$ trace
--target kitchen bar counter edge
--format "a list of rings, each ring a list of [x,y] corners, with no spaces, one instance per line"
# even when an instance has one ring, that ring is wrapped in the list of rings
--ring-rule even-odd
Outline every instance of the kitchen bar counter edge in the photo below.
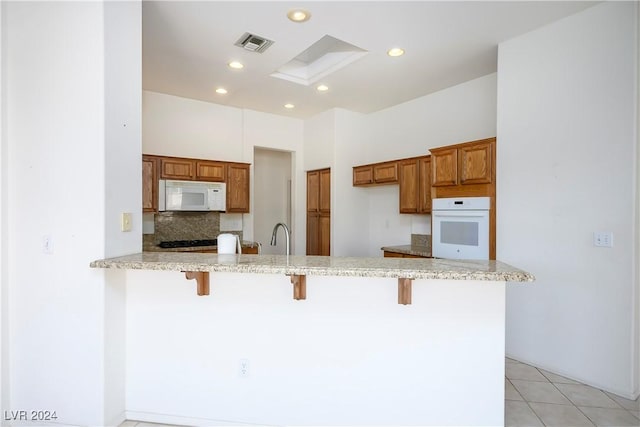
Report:
[[[251,273],[272,274],[326,276],[455,280],[530,282],[536,280],[532,274],[498,261],[469,260],[421,259],[366,257],[352,257],[281,255],[246,255],[224,254],[143,252],[124,256],[93,261],[89,267],[141,270]]]

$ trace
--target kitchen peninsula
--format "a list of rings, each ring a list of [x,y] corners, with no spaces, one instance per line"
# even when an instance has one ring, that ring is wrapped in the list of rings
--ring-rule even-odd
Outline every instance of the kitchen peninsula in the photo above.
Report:
[[[127,414],[130,419],[188,424],[195,418],[206,424],[224,423],[356,425],[501,425],[504,419],[505,282],[533,282],[533,275],[496,261],[467,261],[432,259],[371,258],[147,252],[92,262],[90,267],[127,270]],[[212,291],[208,297],[196,297],[193,283],[178,272],[207,273]]]

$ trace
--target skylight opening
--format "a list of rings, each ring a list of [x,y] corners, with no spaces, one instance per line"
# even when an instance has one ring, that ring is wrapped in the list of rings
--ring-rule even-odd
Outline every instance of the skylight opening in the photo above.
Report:
[[[363,49],[328,35],[326,35],[319,40],[276,71],[271,76],[307,86],[312,84],[362,57],[369,52]]]

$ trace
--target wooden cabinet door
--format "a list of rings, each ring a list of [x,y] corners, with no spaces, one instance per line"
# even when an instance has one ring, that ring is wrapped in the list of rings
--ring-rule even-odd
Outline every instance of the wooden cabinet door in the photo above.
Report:
[[[433,186],[448,186],[457,185],[458,181],[457,177],[458,173],[457,168],[458,164],[457,157],[457,149],[453,148],[451,149],[431,150],[432,185]]]
[[[142,204],[143,212],[157,212],[158,208],[158,187],[157,160],[150,156],[142,156]]]
[[[373,181],[376,183],[390,183],[398,181],[398,167],[397,162],[387,162],[385,163],[377,164],[373,165]]]
[[[226,166],[224,162],[203,161],[197,160],[195,165],[196,175],[196,180],[203,181],[224,182],[226,177]]]
[[[318,255],[329,256],[330,254],[330,216],[325,214],[319,214],[318,237]]]
[[[319,211],[322,213],[330,213],[331,209],[331,178],[330,169],[327,169],[319,171]]]
[[[482,142],[480,143],[458,148],[461,166],[460,171],[460,183],[464,185],[467,184],[482,184],[491,183],[492,179],[492,146],[491,142]]]
[[[190,159],[161,158],[160,161],[161,165],[160,172],[160,177],[163,179],[186,180],[193,180],[195,177],[195,162]]]
[[[399,209],[400,213],[418,213],[419,209],[418,203],[419,181],[419,165],[417,159],[409,159],[398,162],[399,172]]]
[[[226,165],[227,171],[227,189],[226,212],[231,213],[249,213],[250,209],[250,164],[243,164],[229,163]]]
[[[330,255],[330,232],[331,188],[330,190],[331,180],[330,169],[307,171],[307,247],[306,255]]]
[[[418,213],[431,213],[431,157],[423,157],[418,160],[418,167],[419,171],[418,175],[419,179],[418,186]]]
[[[319,212],[320,206],[320,175],[319,171],[312,171],[307,173],[307,212]]]
[[[307,211],[307,224],[306,247],[306,255],[319,255],[319,239],[320,235],[319,230],[319,214],[316,212],[311,212]]]
[[[373,183],[373,166],[369,165],[364,166],[353,167],[353,186],[364,185],[368,185]]]

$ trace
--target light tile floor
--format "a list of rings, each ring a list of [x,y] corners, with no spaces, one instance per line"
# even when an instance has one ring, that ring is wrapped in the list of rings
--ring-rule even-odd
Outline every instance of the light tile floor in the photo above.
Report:
[[[640,400],[632,401],[526,364],[507,358],[506,362],[505,395],[505,427],[536,426],[561,427],[595,426],[600,427],[640,427]],[[176,427],[167,425],[127,420],[119,427]]]
[[[640,427],[640,400],[632,401],[577,382],[532,366],[507,358],[506,362],[505,395],[505,425],[509,427],[526,426],[575,427],[573,426],[624,427],[628,426]]]

